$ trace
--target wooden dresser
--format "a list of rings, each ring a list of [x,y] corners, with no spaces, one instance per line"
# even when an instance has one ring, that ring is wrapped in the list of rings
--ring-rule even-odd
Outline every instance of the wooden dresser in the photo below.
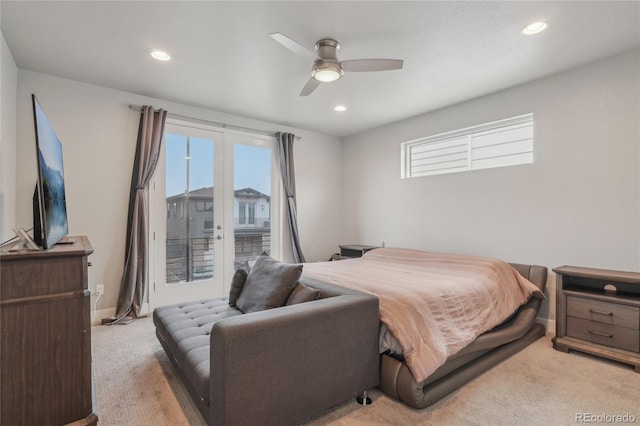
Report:
[[[70,237],[74,244],[57,245],[46,251],[3,252],[0,256],[0,422],[3,426],[22,425],[62,425],[72,423],[76,425],[92,425],[98,422],[92,388],[90,311],[90,292],[88,288],[88,256],[94,251],[86,236]]]
[[[632,365],[640,373],[640,273],[626,272],[568,266],[562,266],[552,270],[557,274],[556,327],[556,335],[553,339],[553,348],[566,352],[575,350],[611,359]]]

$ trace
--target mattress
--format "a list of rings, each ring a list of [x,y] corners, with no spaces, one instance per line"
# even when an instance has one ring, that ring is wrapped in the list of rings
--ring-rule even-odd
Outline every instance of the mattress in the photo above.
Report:
[[[425,379],[447,360],[482,334],[503,322],[531,297],[543,297],[539,289],[508,264],[497,259],[436,253],[405,249],[380,248],[367,253],[361,258],[331,262],[309,263],[304,266],[303,275],[342,286],[369,292],[378,296],[380,303],[381,332],[380,337],[380,350],[402,353],[410,370],[417,381]]]

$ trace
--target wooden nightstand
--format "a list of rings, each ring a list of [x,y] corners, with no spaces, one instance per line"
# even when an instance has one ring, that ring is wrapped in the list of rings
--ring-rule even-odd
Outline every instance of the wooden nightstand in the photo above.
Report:
[[[575,350],[611,359],[634,366],[636,372],[640,372],[640,273],[626,272],[569,266],[562,266],[552,270],[557,274],[556,305],[556,335],[552,341],[555,349],[565,352]]]
[[[356,258],[360,257],[368,251],[379,247],[375,246],[361,245],[339,245],[341,258]]]

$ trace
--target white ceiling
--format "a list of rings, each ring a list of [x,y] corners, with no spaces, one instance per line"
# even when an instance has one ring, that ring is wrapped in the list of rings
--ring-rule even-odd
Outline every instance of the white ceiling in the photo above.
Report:
[[[373,1],[222,2],[152,1],[134,2],[1,1],[0,8],[2,32],[19,68],[31,70],[135,93],[315,131],[329,135],[344,136],[486,94],[603,58],[635,49],[640,47],[640,1],[539,2]],[[289,51],[268,36],[279,31],[312,49],[316,41],[327,36],[340,40],[339,59],[382,58],[405,59],[402,71],[347,74],[339,81],[322,85],[309,97],[297,96],[309,78],[311,63]],[[549,23],[547,31],[535,36],[522,36],[522,27],[539,19]],[[148,54],[152,48],[163,48],[174,58],[168,63],[155,62]],[[341,114],[332,111],[336,104],[345,104],[349,110]]]

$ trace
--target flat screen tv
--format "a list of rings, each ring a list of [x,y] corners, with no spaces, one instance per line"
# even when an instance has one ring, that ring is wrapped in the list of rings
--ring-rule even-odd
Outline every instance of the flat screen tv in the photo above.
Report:
[[[68,234],[68,228],[62,152],[62,145],[42,109],[35,95],[32,94],[36,140],[36,144],[38,171],[38,176],[33,205],[34,241],[44,249],[48,249],[52,247]]]

